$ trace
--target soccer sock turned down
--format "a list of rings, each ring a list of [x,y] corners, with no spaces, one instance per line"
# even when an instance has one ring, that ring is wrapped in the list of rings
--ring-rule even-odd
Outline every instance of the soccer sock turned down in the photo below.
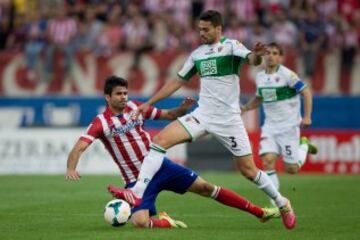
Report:
[[[254,205],[249,201],[236,193],[230,190],[216,186],[212,194],[211,195],[212,198],[221,203],[227,206],[237,208],[245,211],[259,218],[261,218],[264,214],[263,210],[259,207]]]
[[[268,175],[264,172],[260,170],[259,170],[257,174],[257,175],[253,181],[258,187],[258,188],[262,190],[272,199],[273,199],[278,207],[282,207],[287,203],[287,199],[283,197],[280,193],[276,188],[270,179]]]
[[[279,190],[280,185],[279,180],[277,174],[275,170],[270,170],[266,171],[266,173],[269,177],[276,189]]]
[[[145,190],[150,181],[160,168],[163,162],[164,157],[166,152],[164,149],[159,146],[155,144],[151,144],[150,150],[148,155],[146,156],[144,160],[136,183],[132,189],[133,191],[136,196],[142,198]]]

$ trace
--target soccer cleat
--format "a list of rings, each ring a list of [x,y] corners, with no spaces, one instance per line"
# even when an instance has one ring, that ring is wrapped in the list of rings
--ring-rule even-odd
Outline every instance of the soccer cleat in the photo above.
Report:
[[[287,200],[287,202],[284,207],[279,208],[283,223],[287,229],[291,229],[295,227],[296,222],[296,218],[294,210],[292,208],[289,200]]]
[[[173,219],[165,212],[160,212],[159,214],[159,218],[160,220],[164,220],[168,221],[173,228],[188,228],[188,227],[184,222],[177,220]]]
[[[142,199],[135,196],[131,189],[124,189],[116,187],[112,185],[109,185],[107,189],[113,196],[114,197],[118,199],[122,199],[129,203],[131,206],[136,207],[142,204]]]
[[[269,220],[273,218],[279,218],[280,216],[280,212],[278,208],[277,207],[265,208],[267,207],[263,208],[262,209],[264,213],[262,217],[258,219],[261,221],[259,222],[263,222],[263,223],[268,221]]]
[[[307,144],[308,146],[308,152],[311,154],[317,154],[318,150],[316,146],[312,144],[308,138],[304,136],[302,138],[301,136],[300,143],[301,144]]]

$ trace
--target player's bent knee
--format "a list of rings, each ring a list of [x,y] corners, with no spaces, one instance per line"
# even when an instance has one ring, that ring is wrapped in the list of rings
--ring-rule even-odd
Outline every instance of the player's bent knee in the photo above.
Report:
[[[163,147],[164,146],[168,143],[167,142],[165,138],[164,139],[161,135],[158,135],[154,136],[152,143],[153,141],[153,143]]]
[[[277,155],[269,153],[264,153],[266,154],[261,155],[261,159],[263,164],[264,169],[267,170],[273,170],[275,169],[275,165],[277,157]]]
[[[296,164],[287,164],[285,168],[286,172],[290,174],[294,174],[298,173],[299,169],[298,165]]]
[[[149,223],[150,219],[148,218],[133,218],[132,221],[134,226],[138,228],[145,228],[149,227]]]

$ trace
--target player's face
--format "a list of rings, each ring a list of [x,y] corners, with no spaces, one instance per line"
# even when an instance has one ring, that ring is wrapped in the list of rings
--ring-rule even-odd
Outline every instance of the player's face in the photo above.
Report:
[[[112,91],[111,95],[107,95],[105,96],[106,100],[111,108],[115,109],[119,111],[122,111],[125,107],[128,100],[128,90],[126,87],[120,86],[116,86]]]
[[[207,21],[200,20],[198,26],[200,34],[200,37],[203,44],[213,44],[218,39],[220,39],[222,29],[221,26],[219,26],[215,27],[211,22]]]
[[[274,67],[281,63],[282,59],[282,57],[278,49],[274,47],[269,47],[268,50],[269,50],[269,54],[265,56],[267,66],[270,67]]]

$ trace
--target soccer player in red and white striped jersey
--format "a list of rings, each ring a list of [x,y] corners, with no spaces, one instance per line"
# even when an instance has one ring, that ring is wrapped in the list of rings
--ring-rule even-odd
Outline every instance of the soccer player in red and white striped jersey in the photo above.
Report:
[[[136,183],[143,160],[150,150],[150,144],[151,140],[148,133],[142,127],[144,120],[149,119],[165,119],[172,120],[185,114],[192,106],[195,100],[188,98],[178,108],[167,110],[162,110],[152,107],[136,120],[131,116],[135,112],[139,103],[132,101],[128,101],[127,88],[127,81],[115,76],[107,78],[105,85],[104,90],[107,107],[103,113],[96,116],[88,128],[86,134],[82,135],[68,156],[66,179],[73,180],[80,180],[80,174],[76,171],[76,167],[81,155],[96,138],[102,141],[120,170],[120,174],[125,182],[126,188],[131,187]],[[183,222],[172,219],[165,213],[159,213],[159,219],[149,217],[156,214],[155,201],[158,194],[163,190],[169,190],[181,194],[190,191],[206,197],[210,197],[225,205],[246,211],[260,219],[260,221],[266,221],[271,218],[276,217],[279,213],[277,209],[263,209],[257,206],[230,190],[216,186],[205,181],[194,172],[192,170],[176,164],[165,158],[164,162],[160,168],[158,173],[149,184],[148,189],[144,194],[142,201],[138,206],[132,209],[132,220],[135,226],[155,228],[188,227]],[[111,185],[107,188],[114,197],[118,197],[118,188]]]

